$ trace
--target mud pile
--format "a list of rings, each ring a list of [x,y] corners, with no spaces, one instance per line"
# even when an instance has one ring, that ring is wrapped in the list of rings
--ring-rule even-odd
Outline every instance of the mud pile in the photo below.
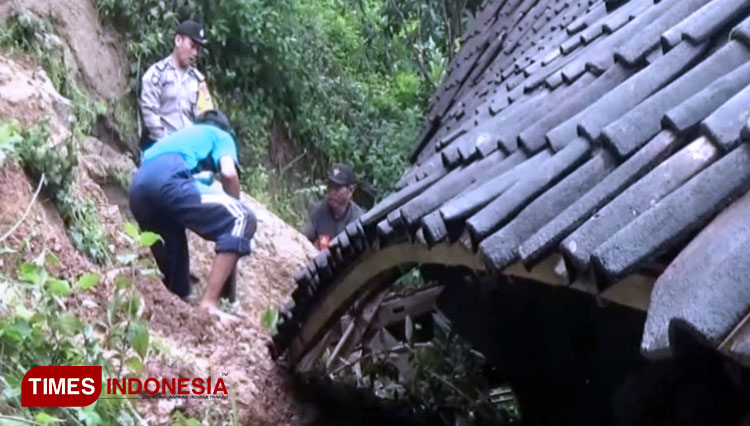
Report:
[[[158,278],[145,278],[136,283],[145,301],[143,316],[149,323],[153,342],[158,345],[147,359],[144,376],[163,377],[224,377],[231,398],[236,402],[239,423],[277,425],[306,423],[307,411],[293,399],[288,378],[270,359],[265,345],[270,336],[260,323],[261,312],[270,307],[277,307],[289,299],[293,286],[292,274],[312,256],[314,249],[304,237],[250,197],[243,195],[243,200],[251,205],[259,220],[254,252],[239,263],[237,321],[223,322],[180,300],[167,291]],[[34,199],[37,182],[32,181],[19,166],[6,163],[0,167],[0,186],[4,189],[0,208],[0,235],[4,234],[20,220],[30,205],[29,213],[3,244],[16,253],[12,262],[0,255],[0,270],[12,277],[19,261],[32,259],[46,249],[60,258],[59,276],[72,279],[85,272],[95,272],[110,278],[117,265],[96,266],[76,250],[70,242],[62,219],[43,191]],[[70,137],[70,102],[57,93],[45,73],[30,58],[19,56],[7,57],[0,52],[0,121],[17,121],[25,127],[47,119],[50,124],[50,147]],[[74,188],[79,197],[93,201],[110,239],[112,251],[116,254],[123,248],[122,222],[128,215],[124,190],[111,185],[112,174],[129,175],[134,169],[133,161],[107,144],[92,137],[82,142]],[[98,42],[90,46],[74,42],[68,46],[76,59],[86,55],[87,60],[76,62],[84,80],[100,95],[114,95],[126,85],[124,76],[115,74],[123,59],[99,61],[112,46]],[[30,8],[53,16],[64,37],[72,40],[93,27],[94,34],[102,34],[94,11],[80,2],[25,1]],[[198,400],[139,401],[139,410],[149,424],[170,424],[170,415],[178,409],[199,419],[211,412],[225,419],[232,409],[232,401]],[[191,268],[199,279],[193,290],[200,295],[213,259],[213,244],[190,235]],[[87,296],[91,302],[80,313],[82,317],[94,321],[104,315],[113,287],[111,280],[106,280]],[[0,21],[9,6],[0,5]],[[116,83],[101,80],[116,76]]]

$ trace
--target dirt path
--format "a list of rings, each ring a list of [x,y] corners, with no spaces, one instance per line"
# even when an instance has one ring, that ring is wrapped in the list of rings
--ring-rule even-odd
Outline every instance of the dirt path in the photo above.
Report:
[[[238,424],[257,425],[306,425],[313,414],[294,399],[290,386],[290,376],[271,361],[266,345],[270,335],[260,324],[261,313],[269,306],[278,306],[289,299],[293,281],[290,276],[313,252],[313,248],[301,235],[253,201],[248,199],[262,221],[259,225],[255,252],[240,262],[238,277],[239,321],[228,323],[208,315],[171,294],[158,278],[143,278],[136,284],[145,301],[142,318],[148,321],[152,336],[151,352],[147,359],[144,377],[224,377],[230,396],[236,400]],[[30,260],[46,249],[57,254],[62,265],[51,272],[57,276],[73,280],[81,273],[94,271],[106,276],[114,267],[98,268],[77,252],[68,241],[64,226],[52,204],[42,198],[35,203],[29,216],[7,242],[11,248],[26,247],[13,265],[0,259],[0,268],[11,274],[21,260]],[[200,400],[141,401],[138,409],[149,425],[168,425],[173,411],[178,410],[193,418],[209,420],[209,424],[223,424],[233,416],[231,401]],[[6,188],[4,202],[0,209],[0,230],[7,230],[14,224],[31,200],[35,188],[18,167],[0,167],[0,185]],[[69,303],[69,309],[81,309],[80,315],[93,323],[105,316],[114,286],[110,279],[101,285],[92,293],[81,297],[94,303]],[[192,269],[204,283],[213,255],[213,245],[191,235]],[[203,286],[198,282],[194,290],[200,295]],[[102,211],[113,207],[100,205]]]
[[[313,252],[313,248],[300,234],[252,200],[246,198],[260,219],[254,253],[241,261],[238,271],[238,297],[241,307],[238,313],[243,319],[237,322],[223,322],[207,316],[197,309],[182,302],[168,292],[161,283],[155,280],[140,283],[140,288],[146,299],[146,316],[154,330],[175,352],[177,362],[175,366],[170,366],[161,360],[149,363],[150,371],[158,376],[191,375],[223,377],[228,384],[230,394],[236,398],[241,424],[266,425],[300,424],[305,422],[306,410],[292,397],[288,375],[277,367],[269,357],[266,344],[270,335],[260,324],[261,313],[269,306],[278,306],[288,299],[293,287],[291,275]],[[173,408],[181,408],[193,416],[202,417],[212,401],[186,401],[179,402],[163,401],[156,406],[147,401],[139,408],[158,421],[164,419]],[[213,256],[212,245],[191,234],[190,243],[192,252],[193,270],[204,284]],[[220,410],[231,410],[231,404],[223,403]]]

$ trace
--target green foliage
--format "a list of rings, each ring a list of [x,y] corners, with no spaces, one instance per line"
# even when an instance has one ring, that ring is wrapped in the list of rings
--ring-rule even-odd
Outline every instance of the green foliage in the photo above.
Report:
[[[142,297],[133,284],[149,270],[154,266],[150,258],[141,258],[138,253],[141,249],[149,247],[161,239],[157,234],[146,232],[141,232],[136,225],[127,221],[123,225],[123,232],[129,243],[129,251],[116,257],[121,267],[119,275],[114,279],[115,289],[106,311],[106,323],[108,331],[107,345],[117,351],[113,358],[118,361],[118,372],[116,376],[120,377],[125,368],[137,376],[142,373],[151,344],[151,338],[147,323],[139,317],[144,304]],[[95,285],[94,277],[83,276],[78,283],[85,279],[87,283]]]
[[[11,131],[9,140],[13,140],[12,151],[20,160],[31,176],[39,181],[44,175],[46,191],[56,203],[58,210],[68,226],[68,233],[75,246],[97,263],[104,264],[109,260],[109,253],[107,237],[99,218],[95,206],[91,200],[80,200],[73,193],[74,174],[77,162],[73,140],[68,140],[56,147],[52,147],[47,144],[47,123],[42,123],[27,130],[18,131],[17,127]],[[14,126],[5,124],[1,129],[15,128]]]
[[[112,109],[114,121],[117,127],[120,131],[124,139],[138,138],[137,129],[135,102],[135,99],[124,97],[120,97],[114,104]]]
[[[68,232],[75,246],[90,258],[100,264],[104,264],[108,262],[110,258],[110,253],[108,245],[107,235],[97,213],[95,204],[90,200],[66,200],[62,202],[58,201],[58,209],[69,219]],[[70,206],[69,202],[76,203]]]
[[[188,417],[180,411],[176,411],[172,414],[171,421],[171,426],[201,426],[200,421],[191,417]]]
[[[261,313],[261,324],[271,335],[275,335],[277,331],[277,326],[279,318],[279,314],[278,310],[272,307],[268,307]]]
[[[24,373],[36,365],[102,365],[105,375],[112,373],[112,365],[104,355],[107,346],[94,331],[94,327],[81,321],[77,316],[66,311],[65,297],[84,290],[80,288],[72,288],[68,282],[52,276],[47,268],[55,264],[55,257],[42,252],[34,261],[22,263],[18,269],[17,280],[0,275],[0,289],[3,295],[0,306],[0,388],[5,409],[20,416],[18,421],[6,416],[2,424],[29,424],[25,419],[33,419],[36,423],[49,424],[64,422],[68,424],[83,424],[88,426],[114,424],[136,424],[137,414],[126,400],[101,400],[88,407],[80,408],[51,408],[41,409],[20,407],[20,386]],[[79,278],[79,282],[92,281],[92,273]]]
[[[423,333],[419,324],[407,316],[403,329],[404,342],[388,350],[361,356],[333,372],[334,377],[368,388],[381,398],[405,400],[415,407],[437,410],[445,425],[463,424],[494,425],[517,424],[519,417],[512,396],[505,388],[492,389],[485,376],[483,368],[486,361],[456,334],[452,330],[446,318],[439,314],[433,314],[432,335],[426,340],[417,336]],[[500,394],[511,396],[504,399],[493,397]]]
[[[90,273],[82,275],[79,279],[76,284],[76,288],[79,290],[86,291],[92,289],[98,285],[100,281],[100,277],[98,275]]]
[[[68,232],[75,246],[97,263],[104,264],[110,259],[106,234],[98,217],[95,205],[89,200],[80,200],[73,193],[72,189],[77,163],[77,151],[82,139],[89,132],[97,117],[106,111],[106,105],[91,101],[79,88],[73,77],[73,72],[65,61],[62,42],[55,36],[50,23],[24,11],[10,16],[0,28],[0,47],[7,50],[24,52],[33,56],[44,68],[57,90],[72,101],[74,120],[72,124],[72,137],[55,147],[48,146],[48,123],[42,123],[23,131],[12,125],[4,125],[0,133],[0,162],[12,150],[33,178],[40,180],[44,175],[47,192],[56,203],[58,210],[68,226]]]
[[[128,340],[141,359],[145,359],[148,350],[149,340],[149,334],[147,325],[141,321],[137,321],[130,324],[128,328]],[[130,303],[127,310],[128,314],[133,314],[138,311],[132,308],[133,304]]]
[[[181,20],[191,17],[205,21],[209,41],[208,54],[202,56],[199,66],[206,74],[217,105],[227,112],[237,132],[244,169],[243,183],[250,193],[270,204],[286,218],[298,222],[304,217],[302,195],[294,191],[281,192],[274,184],[282,174],[269,159],[269,129],[272,122],[285,123],[297,151],[307,153],[295,172],[282,176],[300,188],[311,188],[322,177],[329,164],[341,161],[351,163],[362,177],[380,196],[389,191],[403,169],[406,154],[419,130],[426,99],[442,76],[450,55],[443,47],[454,48],[454,40],[461,34],[448,30],[456,25],[440,2],[419,2],[407,0],[235,0],[216,2],[208,0],[161,1],[97,0],[98,12],[126,35],[131,66],[131,87],[136,94],[145,68],[172,51],[174,29]],[[460,15],[476,7],[476,0],[458,2],[446,1]]]
[[[18,155],[17,148],[23,140],[20,129],[16,123],[0,123],[0,167],[4,164],[6,160],[13,162],[18,162]]]
[[[85,273],[75,280],[75,285],[53,276],[49,271],[48,266],[62,267],[57,257],[43,251],[33,262],[24,262],[19,265],[16,280],[8,280],[0,274],[0,289],[4,296],[0,303],[0,374],[0,388],[9,408],[23,417],[43,424],[61,419],[67,423],[94,425],[122,424],[127,425],[139,424],[142,420],[127,400],[108,399],[97,401],[93,406],[70,409],[66,408],[41,411],[20,407],[20,381],[26,371],[34,365],[102,365],[105,376],[121,377],[126,372],[137,376],[141,374],[150,350],[151,339],[147,323],[139,317],[144,303],[142,297],[132,284],[148,268],[153,267],[150,260],[142,259],[137,255],[119,268],[114,291],[104,310],[106,318],[96,322],[96,334],[93,326],[85,323],[67,309],[70,304],[83,304],[86,294],[96,288],[103,278],[95,273]],[[157,234],[141,232],[133,224],[128,224],[124,230],[130,239],[130,248],[136,252],[161,239]],[[80,297],[65,300],[73,295]]]

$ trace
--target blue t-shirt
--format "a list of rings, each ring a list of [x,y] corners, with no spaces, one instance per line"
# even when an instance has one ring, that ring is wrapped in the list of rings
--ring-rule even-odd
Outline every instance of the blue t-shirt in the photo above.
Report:
[[[188,170],[193,170],[204,160],[209,159],[216,170],[220,170],[219,161],[223,156],[229,156],[238,164],[236,144],[232,136],[227,132],[215,126],[208,124],[196,124],[181,129],[159,140],[143,153],[142,159],[144,163],[163,154],[179,154],[183,156]]]

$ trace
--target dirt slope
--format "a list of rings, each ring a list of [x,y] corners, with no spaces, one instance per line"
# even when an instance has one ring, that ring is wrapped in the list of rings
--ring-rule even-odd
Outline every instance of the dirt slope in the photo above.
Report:
[[[239,322],[224,323],[175,298],[156,277],[140,280],[137,285],[145,299],[144,318],[148,320],[155,340],[161,348],[153,351],[147,362],[147,374],[158,377],[191,376],[224,376],[231,395],[236,399],[240,423],[277,425],[305,423],[306,411],[292,397],[285,372],[278,370],[268,355],[265,345],[269,335],[260,324],[260,313],[269,306],[278,306],[288,299],[294,285],[290,275],[314,253],[312,245],[296,231],[249,197],[242,198],[251,205],[259,219],[255,249],[252,255],[241,261],[238,274]],[[26,126],[48,117],[53,121],[51,140],[62,140],[71,134],[66,126],[67,101],[55,92],[45,74],[27,60],[15,61],[0,54],[0,120],[16,119]],[[59,274],[66,278],[73,278],[84,272],[96,271],[106,276],[115,266],[97,267],[75,250],[67,237],[64,225],[51,202],[41,196],[33,205],[29,216],[5,243],[26,259],[32,259],[45,248],[57,253],[62,263]],[[76,194],[94,201],[116,251],[121,245],[122,218],[128,212],[120,210],[103,189],[103,184],[113,172],[131,174],[134,166],[130,160],[96,139],[87,139],[79,156],[81,165],[76,181]],[[3,189],[3,201],[0,205],[0,236],[18,221],[31,201],[36,185],[16,166],[0,166],[0,185]],[[165,400],[141,402],[139,408],[148,424],[167,424],[175,408],[202,419],[209,410],[224,420],[231,409],[230,401]],[[204,284],[213,256],[213,245],[190,235],[192,269]],[[106,281],[91,296],[97,307],[87,304],[82,316],[88,319],[103,314],[113,288],[112,282]],[[11,275],[16,266],[0,259],[0,269]],[[120,189],[119,200],[126,199]],[[202,283],[195,289],[200,295]]]
[[[57,0],[8,0],[0,2],[0,22],[15,11],[29,11],[54,23],[56,32],[63,38],[69,50],[68,54],[72,56],[68,62],[77,66],[79,80],[83,82],[98,95],[108,99],[115,99],[124,93],[127,88],[127,64],[122,53],[123,47],[115,32],[104,27],[99,22],[97,12],[92,1],[84,0],[61,1]]]

